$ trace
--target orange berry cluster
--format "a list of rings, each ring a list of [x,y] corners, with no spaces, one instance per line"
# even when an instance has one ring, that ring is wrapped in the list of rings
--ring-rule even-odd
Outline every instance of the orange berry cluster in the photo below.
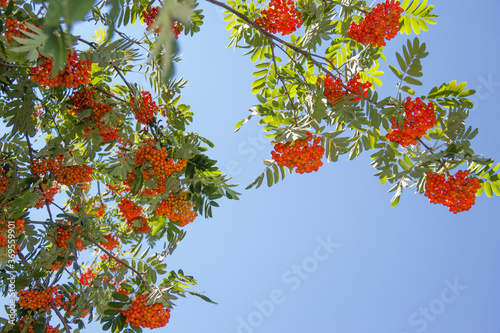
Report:
[[[143,15],[145,20],[145,22],[147,25],[147,30],[150,30],[152,26],[153,26],[158,15],[160,10],[159,6],[155,7],[150,7],[143,11]],[[179,21],[172,19],[171,24],[172,31],[175,39],[178,39],[179,33],[183,30],[183,26]],[[161,29],[161,27],[157,27],[154,32],[159,33]]]
[[[183,29],[183,24],[176,20],[172,20],[171,25],[172,30],[175,39],[178,39],[178,37],[182,31]]]
[[[120,268],[123,268],[124,266],[123,264],[119,263],[113,259],[112,259],[106,254],[104,254],[100,256],[99,259],[103,261],[108,261],[109,269],[112,272],[116,271]],[[118,259],[119,259],[116,255],[115,257]],[[109,282],[109,279],[106,280]]]
[[[141,327],[153,329],[158,328],[165,326],[168,322],[170,317],[170,309],[166,309],[161,303],[157,303],[150,305],[146,305],[146,295],[137,295],[130,308],[124,311],[120,310],[120,311],[126,318],[126,322],[136,327]]]
[[[8,178],[2,175],[0,175],[0,194],[2,194],[6,192],[8,188]]]
[[[96,277],[96,273],[90,268],[87,268],[81,275],[79,278],[80,283],[84,286],[90,286],[92,282],[92,280]]]
[[[143,11],[143,15],[145,20],[145,22],[147,25],[147,30],[149,30],[154,23],[159,13],[160,7],[158,6],[156,7],[150,7]],[[159,32],[159,28],[158,27],[155,31],[155,32]]]
[[[104,142],[110,141],[119,139],[118,132],[118,128],[113,129],[99,121],[95,122],[95,126],[99,131],[100,132],[96,134],[102,137]],[[84,130],[84,137],[85,137],[90,133],[91,129],[92,128],[88,127]]]
[[[2,234],[4,234],[7,236],[7,231],[10,227],[9,228],[9,224],[12,225],[12,222],[8,223],[7,221],[0,221],[0,247],[6,246],[7,242],[7,237],[4,237]],[[25,221],[23,220],[19,220],[19,219],[14,221],[14,228],[15,234],[21,234],[25,229],[24,225]],[[20,248],[19,244],[16,248]]]
[[[68,249],[69,248],[68,241],[72,238],[73,232],[69,229],[61,227],[58,227],[53,237],[55,245],[60,248]],[[76,237],[76,248],[78,251],[82,251],[87,247],[84,245],[82,245],[82,239],[78,237]],[[76,229],[79,232],[81,232],[81,226],[77,226]]]
[[[395,37],[399,29],[399,23],[401,14],[404,10],[400,6],[399,1],[387,0],[383,3],[379,3],[373,10],[366,14],[364,20],[359,23],[353,22],[348,32],[351,38],[358,42],[362,43],[366,45],[371,44],[376,47],[386,46],[385,40],[389,40]]]
[[[295,9],[293,0],[271,0],[267,9],[263,9],[261,12],[261,16],[255,20],[255,23],[267,31],[274,34],[274,33],[279,32],[283,35],[289,34],[301,27],[302,23],[301,13]]]
[[[48,172],[53,173],[57,173],[61,167],[64,160],[64,155],[60,154],[52,160],[44,158],[36,161],[35,160],[31,161],[30,165],[31,171],[34,176],[41,176],[47,174]]]
[[[151,94],[147,91],[141,91],[141,97],[138,103],[138,109],[136,103],[136,99],[133,97],[130,98],[130,106],[134,112],[136,120],[143,124],[149,124],[153,118],[153,117],[158,110],[159,109],[155,101],[152,100]]]
[[[127,226],[132,229],[135,233],[148,233],[152,230],[151,229],[146,218],[144,216],[140,216],[135,218],[127,220]]]
[[[106,211],[106,205],[103,203],[101,203],[97,209],[97,212],[95,213],[94,214],[95,217],[101,217],[105,215]],[[92,208],[94,208],[94,205],[92,205]]]
[[[69,88],[76,88],[80,85],[89,84],[91,76],[90,72],[91,68],[91,60],[81,61],[74,50],[69,50],[66,66],[55,78],[52,76],[53,58],[40,57],[42,62],[36,67],[30,69],[31,74],[30,78],[31,80],[40,84],[51,88],[54,87],[63,86]]]
[[[324,156],[325,149],[319,145],[321,141],[321,137],[317,137],[312,143],[308,142],[313,139],[312,133],[307,133],[307,138],[303,139],[299,139],[292,142],[279,143],[274,146],[274,150],[271,154],[273,159],[276,161],[279,166],[285,166],[291,168],[296,168],[296,172],[300,174],[305,173],[309,173],[313,171],[317,171],[323,164],[320,159]]]
[[[39,200],[39,202],[34,205],[35,208],[40,209],[44,207],[47,202],[48,199],[49,203],[53,201],[55,194],[59,193],[60,185],[56,183],[52,186],[53,187],[47,188],[46,184],[42,185],[43,191],[43,195]]]
[[[173,172],[178,172],[185,168],[187,164],[187,160],[179,160],[176,164],[172,158],[168,159],[169,155],[165,147],[159,149],[153,148],[153,141],[150,141],[135,150],[135,158],[136,168],[141,166],[144,162],[148,162],[151,166],[151,169],[145,169],[143,172],[144,179],[149,179],[155,177],[170,176]]]
[[[142,207],[141,207],[137,205],[132,201],[125,198],[122,198],[120,203],[118,205],[122,215],[125,219],[130,220],[134,219],[138,217],[142,214]]]
[[[369,82],[360,82],[360,75],[358,74],[350,79],[347,84],[347,88],[346,92],[347,96],[352,97],[352,100],[356,101],[360,101],[361,99],[360,95],[366,97],[367,97],[368,93],[368,89],[373,85]]]
[[[92,108],[93,118],[98,121],[108,112],[112,109],[112,106],[95,101],[93,97],[95,92],[95,90],[84,87],[81,90],[74,92],[72,96],[70,96],[69,101],[73,106],[75,111],[80,111],[85,109]],[[89,122],[90,118],[87,118],[85,120]]]
[[[177,198],[173,193],[169,194],[169,198],[160,202],[156,211],[156,215],[167,215],[170,221],[175,222],[179,222],[180,226],[184,226],[193,221],[198,215],[194,210],[193,212],[194,204],[187,200],[187,192],[182,191],[177,194]]]
[[[418,96],[414,102],[409,96],[404,104],[405,112],[405,117],[402,130],[399,128],[394,119],[391,119],[392,125],[392,131],[386,135],[387,139],[399,143],[402,147],[406,146],[416,144],[416,141],[422,137],[428,129],[432,128],[436,124],[437,120],[435,115],[433,103],[425,104]]]
[[[8,5],[10,1],[11,0],[0,0],[0,7],[3,7]]]
[[[73,295],[70,295],[69,299],[64,306],[64,310],[65,310],[67,315],[71,316],[72,314],[72,309],[75,304],[75,303],[77,296],[76,294],[71,294]],[[86,308],[80,316],[80,318],[83,318],[87,316],[89,312],[90,308],[90,306]]]
[[[93,172],[93,168],[89,166],[85,165],[75,165],[71,166],[61,167],[58,172],[55,180],[61,184],[69,186],[74,185],[78,183],[89,182],[93,180],[91,176]]]
[[[100,122],[97,123],[97,128],[101,131],[97,134],[103,138],[103,142],[105,142],[119,139],[118,130],[118,128],[111,129],[109,126],[100,126],[103,124]]]
[[[113,129],[101,122],[101,118],[110,111],[113,107],[109,105],[95,101],[93,98],[94,92],[96,91],[85,87],[84,88],[76,92],[70,97],[69,102],[75,107],[72,109],[78,112],[85,109],[92,108],[92,114],[93,118],[96,122],[95,126],[99,131],[98,135],[102,137],[104,142],[112,140],[118,139],[117,128]],[[90,128],[88,126],[85,131],[85,136],[90,132]],[[83,119],[86,121],[91,121],[90,117]]]
[[[8,42],[13,42],[14,38],[13,37],[23,38],[27,37],[21,32],[23,31],[27,31],[27,32],[31,31],[27,28],[27,23],[25,22],[18,23],[20,22],[16,19],[7,18],[6,17],[4,26],[5,30],[5,36]]]
[[[88,87],[83,87],[83,88],[79,90],[74,92],[69,98],[69,103],[73,104],[73,109],[77,111],[83,110],[89,108],[90,108],[94,105],[95,101],[94,102],[93,96],[95,92],[95,90],[87,88]]]
[[[154,188],[149,189],[145,189],[142,191],[142,195],[144,196],[160,194],[160,193],[164,193],[166,190],[166,186],[164,185],[167,180],[167,177],[163,176],[159,177],[157,179],[156,187]]]
[[[358,101],[362,99],[359,95],[366,97],[368,93],[368,89],[373,85],[369,82],[359,82],[360,77],[359,74],[351,78],[347,83],[347,90],[342,85],[342,80],[339,78],[333,79],[330,74],[326,74],[324,81],[324,85],[325,87],[323,93],[329,102],[333,105],[337,104],[343,96],[353,97],[352,100]],[[322,79],[318,77],[318,85],[321,85]]]
[[[106,249],[110,251],[112,251],[117,247],[118,247],[120,243],[118,239],[113,235],[111,234],[109,234],[103,237],[106,239],[106,242],[101,242],[100,245]]]
[[[55,328],[48,324],[47,324],[45,328],[45,333],[59,333],[59,329]],[[35,331],[32,325],[28,326],[26,333],[34,333]],[[22,332],[26,325],[24,322],[20,322],[20,324],[19,326]]]
[[[135,232],[144,233],[150,232],[150,228],[147,220],[145,217],[141,216],[142,212],[142,208],[130,200],[122,198],[120,203],[118,205],[122,215],[126,220],[127,226]]]
[[[55,305],[56,307],[60,307],[63,303],[63,294],[58,292],[58,286],[49,287],[44,290],[28,289],[19,291],[17,295],[19,299],[18,302],[19,306],[25,309],[30,309],[35,311],[41,308],[48,310],[51,308],[51,303]]]
[[[451,212],[456,213],[469,210],[475,203],[476,192],[481,186],[477,177],[469,177],[469,170],[465,171],[459,171],[453,176],[446,177],[446,174],[432,173],[428,172],[425,187],[425,196],[428,197],[431,203],[440,204],[447,206]]]
[[[324,80],[324,89],[323,94],[332,105],[335,105],[344,95],[344,91],[342,85],[342,81],[338,76],[335,80],[327,73]],[[318,78],[318,86],[320,86],[322,82],[322,78]]]
[[[20,234],[25,230],[24,224],[25,222],[25,220],[18,219],[14,221],[15,227],[15,233]],[[6,221],[0,221],[0,232],[1,232],[8,229],[9,228],[8,224],[10,224]]]
[[[60,227],[56,230],[54,241],[57,247],[61,248],[68,249],[68,246],[67,242],[69,241],[71,237],[71,233],[68,229]]]
[[[123,281],[117,282],[116,280],[110,281],[108,277],[106,276],[102,279],[109,283],[113,286],[116,292],[126,295],[128,295],[131,293],[127,291],[120,285],[125,282],[126,282],[125,280]]]

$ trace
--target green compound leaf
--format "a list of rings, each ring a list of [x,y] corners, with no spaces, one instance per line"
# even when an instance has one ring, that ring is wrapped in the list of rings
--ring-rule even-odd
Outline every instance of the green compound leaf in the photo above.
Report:
[[[412,31],[418,34],[422,31],[428,31],[428,24],[436,24],[435,18],[439,16],[431,13],[435,5],[427,5],[427,0],[424,0],[420,3],[419,0],[414,0],[410,2],[409,0],[405,0],[401,5],[404,10],[400,19],[400,33],[410,35]]]

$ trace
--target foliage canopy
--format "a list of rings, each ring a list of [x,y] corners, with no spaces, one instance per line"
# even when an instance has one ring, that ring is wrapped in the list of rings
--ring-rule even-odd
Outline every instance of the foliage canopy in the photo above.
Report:
[[[101,322],[104,330],[134,332],[166,325],[175,300],[189,294],[213,302],[200,293],[187,289],[197,282],[181,270],[167,272],[165,261],[186,234],[183,227],[199,215],[209,217],[221,198],[238,200],[240,194],[210,156],[211,141],[187,129],[195,114],[179,99],[187,80],[173,76],[173,68],[178,61],[177,42],[200,31],[204,17],[195,0],[168,0],[153,8],[153,2],[142,0],[40,0],[34,1],[2,0],[0,11],[1,33],[0,40],[0,115],[8,131],[0,137],[1,158],[0,181],[0,278],[4,295],[19,295],[20,301],[7,308],[10,318],[2,318],[2,332],[51,332],[61,330],[77,332],[85,328],[84,318]],[[259,103],[250,108],[250,115],[235,125],[236,130],[255,116],[275,143],[272,159],[264,160],[264,171],[246,188],[275,185],[289,173],[317,171],[323,160],[334,163],[343,154],[351,160],[368,150],[381,183],[391,183],[392,205],[396,206],[404,189],[410,187],[457,212],[470,209],[476,195],[500,195],[499,165],[473,151],[471,142],[479,131],[466,124],[474,91],[455,81],[440,85],[417,97],[423,74],[421,60],[429,55],[424,44],[416,37],[409,38],[388,68],[399,81],[392,97],[377,94],[385,74],[380,69],[380,61],[385,59],[384,46],[396,33],[418,35],[436,23],[432,5],[423,0],[387,1],[372,8],[364,1],[235,1],[205,0],[225,10],[230,47],[244,48],[255,68],[251,90]],[[78,35],[79,29],[98,24],[92,42]],[[149,79],[149,87],[142,87],[130,80],[131,73],[140,73]],[[47,211],[44,222],[29,218],[35,208]],[[136,35],[127,34],[129,25],[143,29]],[[161,252],[148,253],[161,242],[165,242]],[[453,170],[468,170],[452,175]]]

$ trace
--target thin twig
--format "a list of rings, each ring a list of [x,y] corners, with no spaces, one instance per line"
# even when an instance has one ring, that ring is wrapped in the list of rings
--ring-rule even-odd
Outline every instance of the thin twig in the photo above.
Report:
[[[418,143],[419,141],[430,153],[434,155],[435,154],[433,149],[425,144],[421,139],[418,139]],[[441,165],[445,170],[448,175],[449,177],[450,175],[449,171],[444,162],[444,161],[440,160],[442,159],[440,157],[438,160]]]
[[[271,40],[269,38],[269,40],[271,47],[272,54],[272,58],[274,65],[277,78],[280,80],[283,86],[285,92],[291,104],[292,108],[294,112],[294,118],[296,122],[298,122],[297,115],[297,110],[290,95],[285,82],[281,75],[280,75],[278,66],[276,60],[275,52],[274,51],[275,43]]]
[[[116,66],[111,64],[111,65],[115,70],[120,77],[127,86],[129,89],[132,96],[133,94],[134,89],[126,79],[123,74],[121,69]],[[78,41],[80,41],[88,45],[94,49],[97,49],[97,44],[93,42],[90,42],[82,38],[78,38]]]
[[[1,65],[6,67],[21,68],[31,68],[30,66],[26,66],[14,64],[12,64],[0,59],[0,63]]]
[[[268,38],[276,41],[286,46],[296,52],[303,55],[303,56],[311,58],[311,60],[314,63],[320,68],[322,68],[322,64],[313,59],[313,57],[326,61],[340,76],[341,72],[333,65],[330,60],[325,57],[306,51],[268,32],[262,28],[252,20],[245,15],[237,11],[231,7],[224,3],[214,0],[205,0],[208,2],[225,9],[230,12],[242,19],[256,29],[262,34]],[[325,70],[333,76],[335,76],[327,70]]]
[[[206,1],[222,8],[232,13],[240,18],[256,29],[262,34],[269,40],[274,40],[294,51],[308,58],[321,70],[333,77],[337,77],[332,72],[325,68],[324,68],[322,63],[314,59],[315,58],[323,60],[325,65],[326,64],[330,65],[339,76],[343,75],[338,68],[334,65],[332,61],[327,58],[323,56],[306,51],[268,32],[261,27],[252,20],[245,15],[241,13],[224,3],[220,2],[216,0],[206,0]],[[342,87],[348,92],[354,93],[356,95],[376,105],[376,103],[367,98],[363,94],[358,91],[352,91],[348,89],[346,85],[342,83]],[[288,53],[287,52],[288,57],[292,59]]]
[[[117,96],[116,96],[101,88],[96,86],[92,86],[96,89],[101,92],[110,97],[118,100],[124,103],[127,103],[127,101]]]
[[[147,284],[144,280],[141,273],[140,273],[125,262],[118,258],[110,251],[104,248],[94,239],[74,229],[76,235],[87,240],[96,246],[100,249],[111,258],[120,264],[126,267],[132,271],[138,276],[145,287],[148,288]],[[41,224],[46,225],[51,223],[56,226],[66,229],[70,229],[71,226],[55,222],[30,221],[26,221],[25,223],[30,224]]]

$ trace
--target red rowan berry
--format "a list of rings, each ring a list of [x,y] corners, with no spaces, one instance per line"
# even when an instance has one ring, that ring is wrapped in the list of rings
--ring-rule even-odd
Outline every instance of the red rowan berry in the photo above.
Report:
[[[130,220],[139,217],[142,213],[142,207],[141,207],[137,205],[132,201],[125,198],[122,198],[120,203],[118,205],[122,215],[125,219]]]
[[[135,300],[132,303],[131,307],[124,311],[120,309],[120,311],[126,318],[126,322],[131,324],[132,326],[153,329],[165,326],[168,322],[170,317],[170,309],[164,307],[161,303],[157,303],[150,305],[146,305],[146,295],[137,295]]]
[[[59,333],[59,329],[55,328],[48,324],[47,324],[45,328],[45,333]],[[35,331],[32,325],[28,325],[26,333],[34,333]],[[26,325],[23,321],[21,321],[19,326],[22,332]]]
[[[61,306],[62,302],[63,294],[59,293],[58,286],[53,286],[43,290],[30,289],[26,289],[19,291],[17,295],[19,299],[18,302],[19,306],[25,309],[28,309],[36,311],[42,308],[47,311],[51,309],[51,304],[53,304],[57,307]]]
[[[78,111],[83,110],[88,108],[92,108],[95,102],[93,98],[93,96],[95,92],[95,90],[87,88],[88,87],[83,87],[83,88],[77,91],[76,91],[70,96],[69,101],[73,106],[73,109]]]
[[[61,167],[64,160],[64,155],[60,154],[53,159],[42,158],[38,160],[34,160],[30,162],[30,167],[31,171],[34,176],[42,176],[48,173],[57,173]]]
[[[416,141],[420,139],[426,132],[436,124],[437,120],[435,115],[433,102],[426,105],[418,96],[414,102],[409,96],[404,104],[405,116],[403,127],[399,128],[394,119],[391,119],[392,125],[392,131],[386,135],[387,139],[399,143],[402,147],[406,146],[416,144]]]
[[[83,110],[90,108],[92,109],[92,117],[95,122],[95,126],[99,131],[98,135],[104,138],[103,142],[114,140],[119,138],[117,134],[118,129],[116,128],[113,129],[105,125],[100,121],[102,117],[108,113],[113,107],[109,105],[97,102],[93,98],[95,91],[84,87],[84,88],[76,92],[70,97],[69,102],[73,105],[73,109],[72,113],[77,113]],[[85,131],[85,136],[92,129],[88,126]],[[88,117],[83,120],[88,121],[92,121],[91,117]]]
[[[24,22],[18,23],[20,22],[16,19],[6,18],[4,28],[5,26],[5,36],[8,42],[13,42],[14,38],[13,37],[23,38],[27,37],[21,32],[24,31],[30,32],[30,31],[26,24],[32,24],[30,23]]]
[[[387,0],[383,3],[380,3],[371,11],[367,13],[363,21],[357,23],[353,22],[348,32],[349,36],[356,41],[366,45],[371,44],[376,47],[386,46],[386,43],[384,39],[389,40],[395,37],[399,29],[399,22],[401,14],[404,10],[400,6],[399,1]]]
[[[6,192],[8,188],[8,182],[9,184],[8,178],[2,175],[0,175],[0,194],[2,194]]]
[[[155,101],[153,101],[150,93],[146,91],[141,91],[141,97],[138,103],[138,107],[137,109],[135,97],[130,97],[130,107],[134,110],[136,120],[143,124],[147,124],[150,123],[155,114],[158,112],[158,107]]]
[[[43,190],[43,194],[38,203],[37,203],[33,206],[38,209],[42,208],[47,204],[47,200],[49,205],[53,200],[55,195],[59,192],[60,186],[59,184],[55,183],[54,183],[52,187],[48,188],[47,189],[47,185],[43,184],[42,186]]]
[[[179,222],[180,226],[184,226],[193,221],[198,215],[194,210],[194,204],[187,200],[187,192],[181,191],[175,196],[173,193],[169,194],[169,198],[160,202],[156,211],[156,215],[167,215],[168,219],[173,222]]]
[[[157,17],[160,10],[160,7],[158,6],[156,7],[150,7],[143,11],[143,15],[147,26],[147,30],[149,30],[153,25]]]
[[[160,10],[159,6],[155,7],[150,7],[143,11],[143,15],[145,20],[145,22],[147,25],[147,30],[150,30],[152,26],[153,26],[158,15]],[[171,24],[171,28],[175,39],[178,39],[178,37],[180,33],[183,29],[183,25],[181,23],[174,19],[172,19]],[[161,29],[161,27],[157,27],[154,32],[159,33]]]
[[[55,234],[52,237],[54,240],[55,245],[60,248],[68,249],[69,248],[68,241],[73,237],[74,231],[68,228],[61,227],[57,227]],[[80,237],[76,236],[76,242],[75,246],[78,251],[83,251],[87,246],[82,244],[82,240]],[[76,231],[81,232],[82,230],[81,226],[76,226]],[[70,225],[69,221],[67,225]]]
[[[312,144],[308,143],[313,139],[312,133],[307,133],[307,139],[301,139],[295,140],[292,144],[291,142],[279,143],[274,146],[274,150],[271,154],[273,159],[276,161],[279,166],[285,166],[291,168],[296,168],[296,172],[301,174],[305,172],[309,173],[313,171],[317,171],[323,164],[320,159],[324,156],[325,149],[319,145],[322,138],[317,137]]]
[[[26,220],[22,220],[18,219],[14,221],[14,229],[16,234],[22,234],[25,229],[24,225],[25,221]],[[8,224],[12,225],[12,221],[0,221],[0,233],[6,231],[12,227]]]
[[[144,216],[140,216],[135,218],[127,220],[127,226],[132,229],[135,233],[147,233],[151,231],[151,229],[146,218]]]
[[[79,278],[80,283],[84,286],[90,286],[92,282],[92,280],[96,277],[96,273],[90,268],[87,268],[81,275]]]
[[[56,181],[61,184],[69,186],[84,182],[89,182],[93,180],[91,176],[93,172],[93,168],[89,166],[85,165],[74,165],[72,166],[68,166],[60,168],[56,176]]]
[[[446,176],[445,174],[433,173],[428,172],[425,187],[425,196],[428,197],[431,203],[440,204],[447,206],[451,212],[456,213],[469,210],[475,203],[476,192],[481,186],[477,177],[469,177],[469,170],[465,171],[459,171],[453,176]]]
[[[176,20],[172,20],[171,25],[172,30],[175,39],[178,39],[178,37],[182,31],[183,29],[183,24]]]
[[[368,93],[368,89],[373,85],[369,82],[359,82],[360,75],[353,76],[347,83],[347,89],[344,89],[341,78],[336,78],[334,81],[330,74],[327,74],[324,79],[324,89],[323,94],[332,105],[336,104],[340,101],[343,96],[347,96],[352,97],[352,100],[358,101],[362,99],[359,95],[366,97]],[[318,78],[318,85],[321,85],[322,81],[322,78]]]
[[[106,242],[101,242],[100,245],[106,249],[110,251],[112,251],[117,247],[121,244],[120,243],[118,239],[113,235],[111,234],[109,234],[103,237],[106,239]]]
[[[302,24],[301,12],[295,9],[293,0],[271,0],[267,9],[261,10],[261,16],[255,20],[255,23],[268,32],[273,33],[279,32],[283,35],[290,34],[299,28]]]
[[[187,160],[179,160],[176,162],[170,158],[166,148],[159,149],[153,148],[153,142],[149,141],[142,144],[139,149],[135,149],[135,157],[136,167],[140,167],[144,162],[148,162],[153,167],[149,168],[146,168],[143,172],[144,179],[149,179],[155,177],[170,176],[172,173],[180,171],[185,168],[187,164]]]
[[[63,86],[69,88],[76,88],[80,85],[89,84],[91,75],[90,73],[91,67],[91,61],[89,60],[83,61],[79,59],[74,50],[69,50],[65,69],[59,72],[55,78],[52,77],[53,58],[48,58],[40,56],[41,63],[37,66],[30,69],[31,74],[30,78],[31,80],[49,88],[54,87]]]

